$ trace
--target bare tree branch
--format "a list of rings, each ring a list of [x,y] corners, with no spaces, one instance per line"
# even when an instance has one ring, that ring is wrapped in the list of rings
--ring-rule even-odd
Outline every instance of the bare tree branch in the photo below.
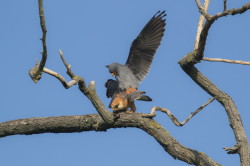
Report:
[[[209,80],[203,75],[193,66],[182,66],[182,68],[192,79],[195,82],[204,90],[212,96],[216,98],[216,100],[220,102],[223,107],[224,107],[228,117],[230,125],[233,130],[237,144],[239,145],[239,153],[241,161],[241,165],[243,166],[247,165],[250,161],[249,159],[250,155],[248,146],[248,142],[246,134],[238,111],[233,101],[230,96],[225,93],[217,87]]]
[[[250,64],[249,60],[247,63],[247,61],[235,60],[222,59],[218,58],[208,58],[204,57],[201,59],[205,61],[216,62],[223,62],[230,63],[239,64],[246,65],[250,65]]]
[[[248,4],[245,4],[241,7],[237,9],[231,9],[221,12],[223,13],[218,13],[211,18],[213,20],[217,19],[221,17],[223,17],[229,15],[241,14],[248,10],[249,8],[250,10],[250,3],[246,3]]]
[[[73,79],[75,75],[73,74],[71,70],[71,66],[67,64],[67,63],[63,54],[61,50],[59,50],[59,52],[61,59],[63,62],[67,70],[67,74]]]
[[[30,69],[29,74],[32,80],[36,83],[41,79],[43,71],[43,69],[46,63],[47,55],[46,37],[47,30],[46,28],[44,12],[43,4],[43,0],[38,0],[39,10],[40,21],[40,25],[42,30],[42,37],[41,39],[43,47],[42,58],[41,62],[37,64],[32,68]]]
[[[194,58],[189,59],[188,61],[192,60],[191,61],[189,64],[189,65],[193,65],[197,63],[201,60],[202,60],[205,48],[207,36],[208,36],[208,32],[210,28],[214,21],[224,16],[230,15],[241,14],[250,9],[250,3],[248,3],[237,9],[230,9],[218,14],[214,15],[213,16],[208,18],[205,16],[207,19],[206,23],[205,23],[200,35],[200,38],[198,42],[198,48],[194,51],[192,51]],[[196,0],[196,2],[199,2],[199,0]],[[199,4],[199,3],[197,4],[198,6]],[[198,7],[200,9],[199,5]],[[203,12],[202,14],[204,15]],[[186,56],[185,58],[187,58]]]
[[[181,59],[179,63],[181,67],[191,78],[195,82],[204,90],[221,103],[221,104],[225,109],[228,116],[229,122],[232,129],[234,133],[237,144],[239,148],[237,152],[240,156],[240,161],[242,166],[250,165],[250,149],[248,143],[247,137],[238,111],[231,97],[215,86],[214,84],[198,71],[199,70],[193,66],[202,60],[208,34],[210,28],[214,21],[221,17],[228,15],[241,14],[250,9],[250,2],[237,9],[231,9],[215,15],[208,19],[207,20],[201,32],[200,37],[198,44],[198,48],[192,51]],[[201,6],[197,0],[196,0],[198,7],[200,11]],[[204,15],[204,11],[202,14]]]
[[[12,135],[23,134],[28,135],[32,134],[49,133],[70,133],[74,132],[95,131],[105,131],[111,128],[123,128],[130,127],[142,129],[156,139],[159,144],[163,147],[166,152],[176,159],[181,160],[185,162],[193,165],[204,166],[204,165],[211,166],[218,166],[220,165],[207,156],[205,153],[194,150],[186,147],[182,145],[173,138],[168,131],[167,131],[158,123],[152,119],[144,118],[140,116],[142,115],[137,113],[131,114],[121,113],[117,115],[116,121],[114,124],[110,125],[105,122],[102,117],[97,114],[93,114],[78,116],[67,116],[55,117],[33,118],[15,120],[2,123],[0,123],[0,137],[4,137]]]
[[[199,21],[198,22],[198,26],[196,36],[194,48],[196,50],[198,47],[199,40],[200,38],[200,34],[202,30],[204,23],[205,19],[204,15],[200,15]],[[207,12],[210,1],[211,0],[205,0],[204,4],[204,8],[202,7],[199,1],[197,1],[195,2],[199,4],[196,4],[200,7],[198,8],[202,8],[203,14],[205,11],[205,13]]]
[[[67,74],[71,77],[72,80],[67,83],[63,77],[58,73],[49,69],[45,68],[42,71],[58,79],[67,90],[69,88],[78,83],[79,89],[84,95],[86,95],[98,112],[107,124],[113,124],[114,122],[114,117],[112,113],[106,109],[106,108],[98,96],[95,90],[95,82],[93,81],[91,81],[87,88],[85,81],[83,78],[74,74],[71,69],[71,66],[67,63],[65,58],[61,50],[59,50],[59,53],[64,64],[67,70]]]
[[[172,121],[176,126],[180,127],[184,125],[195,115],[202,110],[202,109],[215,100],[215,98],[212,98],[210,99],[196,110],[195,112],[192,112],[188,118],[182,122],[179,122],[178,120],[168,109],[159,107],[154,107],[152,108],[150,113],[148,114],[143,115],[143,117],[152,117],[156,116],[156,112],[157,110],[167,114]]]
[[[74,85],[78,83],[77,80],[72,80],[67,83],[66,81],[60,74],[49,69],[44,67],[43,70],[43,72],[48,74],[52,76],[57,78],[62,84],[66,89],[67,89]]]
[[[111,124],[114,123],[114,117],[112,113],[107,110],[96,93],[95,89],[95,85],[92,81],[88,87],[87,87],[85,82],[83,78],[74,74],[71,70],[71,66],[67,64],[65,59],[61,51],[59,50],[60,55],[63,62],[67,70],[67,74],[69,75],[72,80],[67,83],[63,77],[59,74],[58,73],[46,68],[44,68],[46,62],[47,56],[46,38],[46,34],[47,30],[45,24],[44,10],[43,6],[43,2],[42,0],[38,0],[39,8],[40,23],[43,34],[42,39],[43,49],[42,58],[41,62],[39,62],[31,69],[30,69],[29,73],[32,79],[35,83],[39,81],[43,72],[44,72],[58,79],[66,89],[69,88],[75,84],[78,84],[79,88],[80,91],[85,95],[86,95],[98,112],[107,124]]]
[[[227,9],[227,0],[223,0],[223,11],[226,11]]]
[[[207,11],[210,1],[211,0],[205,0],[204,3],[204,7],[201,5],[200,0],[195,0],[200,13],[208,20],[210,20],[211,16],[211,15],[208,14]]]

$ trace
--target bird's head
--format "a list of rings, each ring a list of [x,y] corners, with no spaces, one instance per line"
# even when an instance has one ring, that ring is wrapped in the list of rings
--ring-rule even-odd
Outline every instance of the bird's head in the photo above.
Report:
[[[113,76],[117,76],[118,75],[118,71],[120,64],[117,63],[113,63],[110,65],[105,66],[108,68],[111,75]]]

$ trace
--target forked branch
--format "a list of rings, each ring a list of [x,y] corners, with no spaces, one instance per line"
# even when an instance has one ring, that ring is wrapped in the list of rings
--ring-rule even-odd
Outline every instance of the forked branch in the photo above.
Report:
[[[207,13],[208,5],[209,7],[210,0],[205,0],[204,3],[204,7],[202,6],[200,0],[195,0],[200,13],[208,20],[211,18],[211,15]]]
[[[67,83],[66,81],[60,74],[49,69],[44,67],[43,70],[43,72],[48,74],[58,79],[66,89],[67,89],[74,85],[78,83],[78,81],[76,80],[72,80]]]
[[[198,42],[198,48],[194,51],[192,52],[194,53],[193,55],[194,57],[192,62],[188,64],[193,65],[194,65],[199,62],[203,58],[204,54],[205,47],[206,43],[207,35],[208,37],[208,32],[211,26],[214,22],[216,20],[217,20],[222,17],[229,15],[241,14],[250,9],[250,3],[248,3],[237,9],[230,9],[225,11],[221,13],[218,13],[210,17],[210,14],[208,17],[206,12],[203,11],[205,11],[203,7],[201,9],[200,1],[198,0],[196,0],[197,5],[202,15],[204,15],[207,20],[203,27],[203,28],[200,34],[200,38]]]
[[[71,66],[67,64],[67,63],[60,49],[59,52],[59,53],[64,64],[67,70],[67,74],[71,77],[72,80],[71,80],[67,83],[65,79],[58,73],[54,71],[44,67],[43,70],[43,72],[48,74],[58,79],[66,89],[67,89],[80,82],[80,81],[84,82],[83,79],[77,76],[75,76],[71,70]],[[85,83],[83,83],[83,88],[84,86],[86,90],[86,86]]]
[[[213,23],[214,22],[223,16],[239,14],[243,13],[249,9],[250,9],[250,3],[248,3],[237,9],[230,9],[212,16],[211,18],[207,20],[201,32],[199,41],[198,42],[198,48],[192,51],[181,59],[179,63],[182,69],[190,76],[192,80],[196,83],[204,90],[217,100],[224,107],[228,117],[230,125],[233,131],[238,147],[237,153],[240,155],[240,162],[242,166],[250,165],[250,149],[248,143],[247,137],[242,123],[240,115],[232,98],[220,89],[203,75],[194,65],[199,62],[203,59],[206,42],[209,30]],[[197,5],[200,11],[201,5],[198,3]],[[200,13],[204,15],[204,11]],[[199,2],[198,0],[195,2]]]
[[[114,122],[114,117],[112,113],[107,110],[96,93],[95,88],[95,83],[92,81],[88,87],[87,87],[85,82],[83,78],[74,74],[71,69],[71,66],[67,64],[67,63],[61,51],[59,49],[59,53],[64,64],[67,70],[67,74],[70,76],[71,80],[67,83],[65,79],[58,73],[45,67],[45,65],[47,57],[46,36],[47,31],[45,23],[44,11],[43,4],[43,0],[38,0],[39,8],[40,23],[43,34],[42,39],[43,50],[42,54],[42,58],[41,62],[39,62],[31,69],[30,69],[29,73],[32,79],[35,83],[39,81],[41,77],[43,72],[44,72],[58,79],[67,90],[69,88],[78,83],[79,89],[84,95],[86,95],[98,112],[107,124],[113,124]]]
[[[106,109],[104,105],[98,96],[95,90],[95,82],[93,81],[91,81],[87,88],[85,81],[83,78],[79,76],[75,75],[71,69],[71,66],[67,63],[65,58],[61,50],[59,50],[59,53],[61,57],[61,59],[67,70],[67,73],[71,79],[72,80],[67,83],[63,77],[59,74],[58,73],[46,68],[43,71],[58,79],[63,85],[66,89],[67,89],[76,84],[78,84],[79,90],[85,95],[86,95],[98,112],[107,124],[111,124],[114,123],[114,117],[112,113]]]
[[[228,15],[232,15],[241,14],[245,12],[250,9],[250,3],[247,3],[245,4],[241,7],[236,9],[232,8],[233,9],[226,10],[221,13],[218,13],[214,15],[214,16],[210,19],[215,20],[217,19]]]

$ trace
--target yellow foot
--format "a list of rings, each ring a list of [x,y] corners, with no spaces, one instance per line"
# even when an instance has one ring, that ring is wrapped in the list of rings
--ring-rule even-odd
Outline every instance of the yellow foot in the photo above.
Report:
[[[128,110],[127,109],[126,113],[134,113],[134,111]]]

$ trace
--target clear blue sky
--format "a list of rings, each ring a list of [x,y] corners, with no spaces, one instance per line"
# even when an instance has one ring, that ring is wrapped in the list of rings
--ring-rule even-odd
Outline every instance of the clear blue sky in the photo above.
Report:
[[[87,83],[95,79],[97,92],[107,107],[109,100],[105,96],[104,82],[111,77],[104,66],[114,62],[124,63],[126,61],[131,43],[150,18],[159,10],[165,10],[168,15],[165,35],[157,52],[148,77],[142,82],[140,89],[146,92],[154,101],[150,103],[137,102],[138,112],[148,113],[153,106],[167,107],[180,121],[184,120],[187,116],[211,97],[194,83],[181,69],[177,62],[182,57],[193,49],[194,42],[199,14],[194,0],[153,0],[149,1],[141,0],[81,0],[70,1],[56,0],[50,1],[44,0],[44,5],[48,34],[47,32],[48,58],[46,67],[58,72],[69,80],[58,54],[58,49],[62,50],[68,62],[75,73],[85,78]],[[41,32],[38,14],[38,5],[36,0],[2,0],[0,7],[1,26],[0,31],[1,68],[0,105],[0,122],[23,118],[90,114],[97,113],[85,96],[80,93],[76,86],[67,90],[54,78],[45,74],[38,84],[34,84],[28,74],[28,70],[34,66],[36,58],[40,60],[42,48],[41,41]],[[65,166],[71,165],[78,166],[97,166],[101,165],[114,166],[140,165],[149,166],[153,165],[162,166],[168,165],[175,166],[184,166],[188,164],[172,159],[154,139],[139,129],[128,128],[126,129],[111,129],[106,132],[90,132],[63,134],[44,134],[28,136],[11,136],[0,139],[0,147],[1,165],[8,166],[24,165],[29,166],[52,166],[56,165]],[[230,166],[239,165],[239,157],[235,155],[227,155],[222,148],[234,146],[235,140],[223,107],[217,102],[213,102],[183,127],[179,128],[172,124],[168,117],[159,112],[155,119],[171,133],[181,144],[205,153],[223,165]],[[215,22],[209,33],[205,55],[207,57],[244,60],[250,61],[249,45],[250,41],[250,11],[241,15],[225,17]],[[246,66],[230,64],[202,62],[196,66],[220,88],[230,95],[234,100],[241,115],[248,137],[250,137],[250,112],[249,108],[250,94],[250,66]],[[211,2],[209,12],[213,14],[222,11],[223,0]],[[228,0],[228,8],[237,8],[249,1],[245,0],[238,2]]]

